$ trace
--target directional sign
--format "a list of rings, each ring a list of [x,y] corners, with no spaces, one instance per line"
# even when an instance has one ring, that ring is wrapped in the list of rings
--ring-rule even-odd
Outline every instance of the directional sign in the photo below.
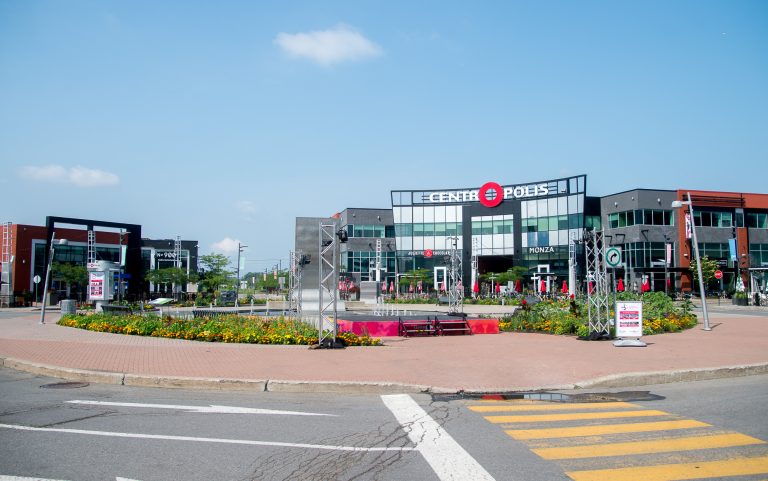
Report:
[[[721,279],[723,276],[723,272],[720,270],[716,270],[714,274],[714,277],[717,279]]]
[[[619,247],[610,247],[606,249],[605,258],[607,267],[616,268],[622,264],[622,249]]]

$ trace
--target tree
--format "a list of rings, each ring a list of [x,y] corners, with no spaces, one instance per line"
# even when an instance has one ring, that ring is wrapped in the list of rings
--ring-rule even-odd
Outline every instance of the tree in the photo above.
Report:
[[[150,271],[146,273],[145,278],[146,282],[151,282],[155,284],[175,284],[185,286],[188,282],[193,281],[194,276],[190,275],[188,276],[185,269],[177,267],[169,267]]]
[[[709,256],[701,256],[701,266],[702,274],[705,286],[709,285],[714,279],[715,272],[719,267],[716,260],[709,259]],[[692,272],[694,284],[698,282],[698,270],[695,258],[691,260],[690,268]]]
[[[399,280],[399,285],[408,288],[412,283],[415,287],[420,280],[422,283],[422,289],[424,293],[431,289],[434,283],[433,274],[431,270],[427,269],[417,269],[406,272]]]
[[[220,286],[232,283],[234,280],[234,272],[228,269],[230,262],[229,258],[221,254],[211,254],[201,256],[199,262],[201,266],[200,279],[200,283],[205,291],[215,291],[219,290]]]
[[[79,291],[88,281],[88,275],[86,267],[78,265],[54,262],[51,267],[53,277],[65,282],[67,286],[67,294],[69,297],[72,284],[76,284]]]

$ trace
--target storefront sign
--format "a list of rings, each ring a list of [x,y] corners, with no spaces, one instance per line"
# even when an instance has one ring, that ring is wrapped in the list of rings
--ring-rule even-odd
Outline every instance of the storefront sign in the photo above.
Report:
[[[531,254],[550,253],[554,253],[555,251],[553,246],[543,246],[541,247],[529,247],[528,249],[528,253]]]
[[[502,186],[494,182],[488,182],[478,189],[458,191],[437,191],[424,194],[424,200],[430,203],[456,203],[479,202],[488,207],[494,207],[500,204],[502,200],[535,197],[549,195],[550,192],[548,183],[544,183],[521,186]],[[495,194],[494,198],[489,198],[489,195],[492,190]]]
[[[615,321],[616,333],[616,337],[621,338],[638,338],[642,336],[642,302],[638,301],[631,301],[621,302],[616,302],[616,317]]]
[[[450,255],[450,250],[432,250],[428,249],[423,251],[409,251],[405,254],[408,256],[423,256],[429,258],[429,257]]]

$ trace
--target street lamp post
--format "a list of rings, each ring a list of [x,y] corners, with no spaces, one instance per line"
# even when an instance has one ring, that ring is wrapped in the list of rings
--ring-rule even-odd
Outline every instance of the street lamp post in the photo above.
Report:
[[[704,326],[703,330],[710,331],[711,329],[709,322],[706,300],[705,290],[698,244],[697,239],[696,229],[692,204],[690,193],[687,193],[688,201],[680,201],[676,200],[672,202],[672,208],[680,208],[684,205],[688,205],[692,232],[692,238],[697,266],[698,280],[700,292],[704,322]]]
[[[240,277],[240,255],[243,251],[243,250],[249,246],[245,245],[242,245],[238,242],[238,246],[237,269],[237,273],[236,296],[236,303],[239,299]]]
[[[54,249],[55,235],[55,231],[52,235],[51,240],[46,271],[45,280],[43,288],[43,300],[41,311],[40,324],[45,324],[45,318],[46,308],[48,301],[48,293],[53,259],[55,251]],[[68,240],[60,238],[59,243],[61,245],[66,245]]]

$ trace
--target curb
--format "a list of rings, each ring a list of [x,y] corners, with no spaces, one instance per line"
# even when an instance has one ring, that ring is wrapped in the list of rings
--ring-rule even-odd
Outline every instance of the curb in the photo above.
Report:
[[[640,372],[615,374],[572,384],[525,388],[519,387],[508,389],[498,388],[488,389],[476,388],[466,389],[388,382],[265,380],[183,377],[143,375],[76,369],[47,365],[11,358],[0,358],[0,366],[37,375],[90,383],[174,389],[197,389],[202,390],[298,393],[377,394],[407,393],[412,394],[475,394],[554,391],[601,388],[616,388],[707,380],[768,374],[768,362],[756,364],[657,372]]]

